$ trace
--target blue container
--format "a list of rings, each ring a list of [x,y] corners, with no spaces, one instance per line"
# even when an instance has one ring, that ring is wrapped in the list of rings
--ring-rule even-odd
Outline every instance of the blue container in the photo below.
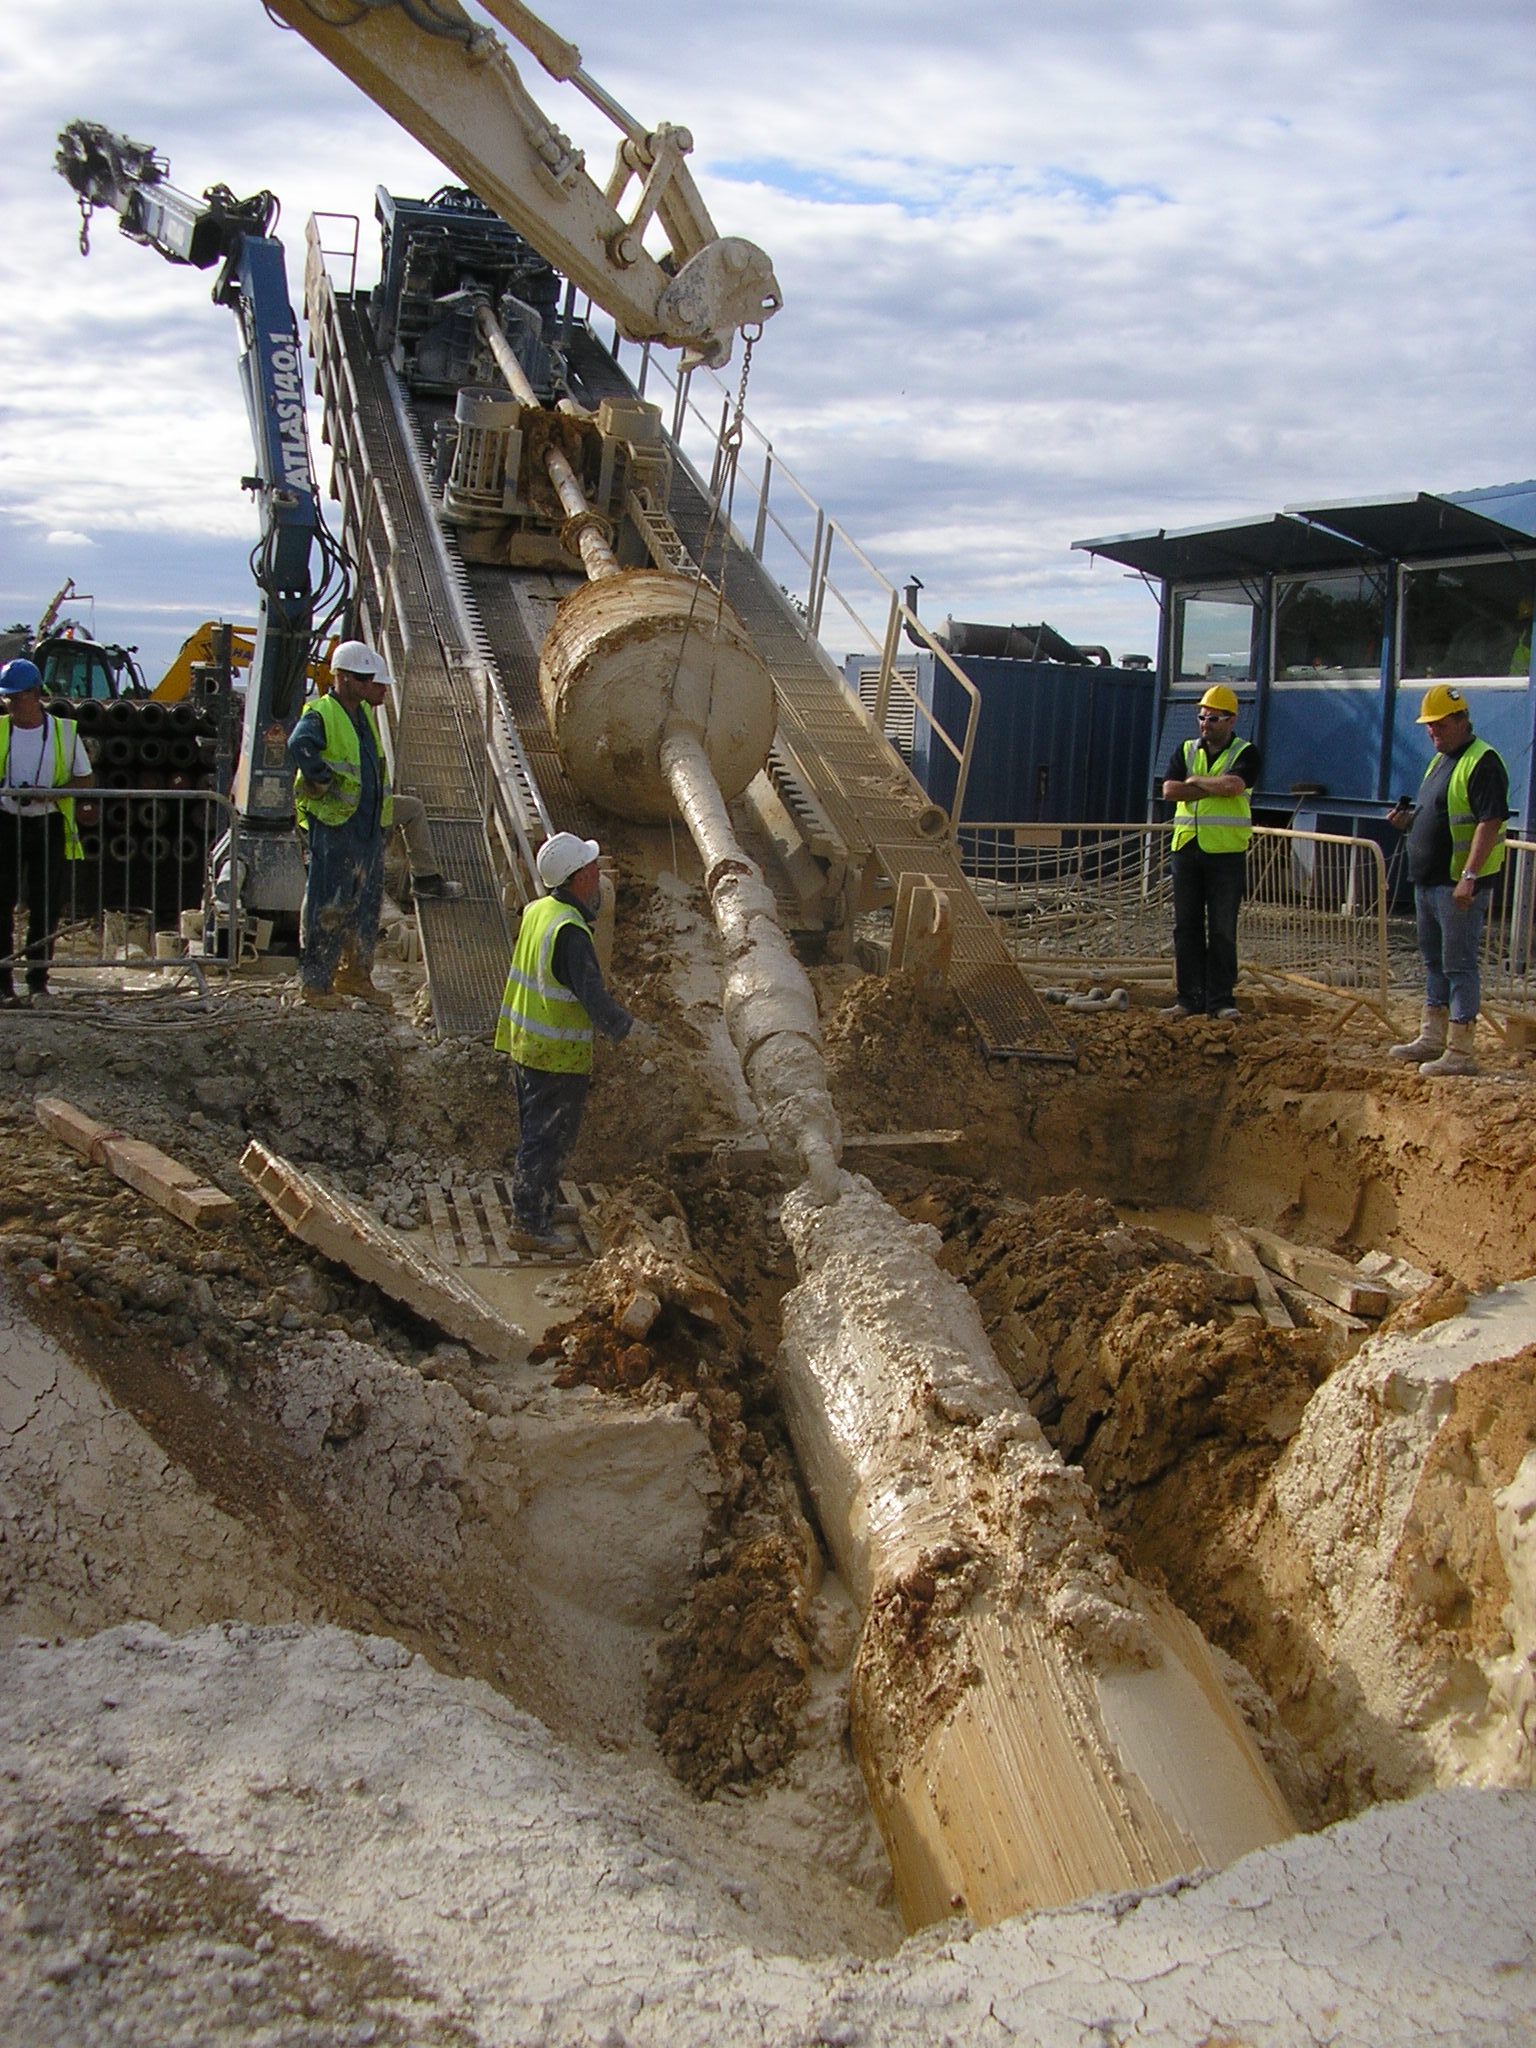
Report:
[[[974,753],[962,810],[962,821],[1082,823],[1118,822],[1145,814],[1145,772],[1156,698],[1156,681],[1151,670],[962,654],[955,663],[980,692],[981,707]],[[970,707],[964,692],[933,653],[916,654],[916,686],[920,701],[957,742],[963,735]],[[909,762],[927,794],[947,811],[952,807],[958,765],[921,715],[911,731]]]

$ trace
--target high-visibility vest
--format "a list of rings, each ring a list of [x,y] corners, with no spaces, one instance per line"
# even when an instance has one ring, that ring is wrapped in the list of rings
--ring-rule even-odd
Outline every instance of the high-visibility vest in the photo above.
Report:
[[[304,710],[318,713],[327,734],[321,756],[332,769],[334,778],[323,797],[309,794],[301,774],[295,777],[295,809],[301,826],[312,820],[331,827],[342,826],[354,815],[361,797],[361,743],[359,733],[347,710],[333,694],[327,694],[311,700]],[[386,829],[391,825],[393,806],[386,759],[372,705],[361,706],[371,730],[377,755],[381,788],[381,826]]]
[[[1233,853],[1246,851],[1252,834],[1250,794],[1246,786],[1234,795],[1211,796],[1178,800],[1175,812],[1172,845],[1174,851],[1195,840],[1202,851],[1213,853]],[[1227,773],[1248,742],[1235,736],[1215,762],[1206,763],[1203,742],[1192,738],[1183,743],[1185,778],[1195,774],[1216,776]]]
[[[1484,741],[1474,738],[1455,760],[1447,789],[1447,805],[1452,847],[1450,873],[1453,884],[1460,879],[1467,862],[1478,822],[1470,803],[1470,779],[1477,762],[1493,750]],[[1498,873],[1504,864],[1506,833],[1505,822],[1500,820],[1494,845],[1479,871],[1480,877]],[[1425,772],[1426,782],[1436,769],[1437,758],[1433,756]]]
[[[590,1073],[593,1060],[593,1024],[589,1013],[570,989],[555,978],[552,964],[555,939],[565,926],[588,927],[580,911],[552,895],[535,899],[523,911],[494,1041],[496,1047],[520,1064],[547,1072]]]
[[[52,728],[51,780],[47,787],[60,788],[68,786],[73,770],[77,732],[76,722],[44,714]],[[64,799],[56,807],[63,817],[66,858],[79,861],[84,853],[76,823],[74,799]],[[12,718],[8,715],[0,715],[0,784],[4,781],[10,758]],[[45,739],[45,761],[47,757],[47,743]]]

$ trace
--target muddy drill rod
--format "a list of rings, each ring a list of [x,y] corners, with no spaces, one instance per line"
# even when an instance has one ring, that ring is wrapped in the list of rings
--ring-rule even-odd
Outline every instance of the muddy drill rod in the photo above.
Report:
[[[971,1296],[937,1265],[938,1234],[902,1219],[867,1181],[840,1169],[841,1131],[827,1081],[814,993],[778,922],[772,893],[734,835],[716,764],[741,669],[721,626],[730,609],[681,578],[619,569],[603,536],[575,523],[590,578],[603,583],[567,599],[541,657],[541,686],[569,772],[583,782],[582,747],[626,760],[625,801],[649,778],[635,816],[664,816],[668,793],[697,847],[724,956],[723,1013],[777,1165],[792,1185],[782,1215],[801,1279],[786,1298],[777,1377],[792,1437],[827,1540],[865,1616],[851,1694],[853,1742],[891,1858],[899,1906],[912,1928],[963,1910],[981,1923],[1090,1894],[1150,1885],[1285,1837],[1295,1826],[1196,1629],[1168,1602],[1129,1579],[1112,1556],[1083,1475],[1064,1465],[996,1361]],[[591,518],[570,465],[555,482],[572,523]],[[594,605],[628,615],[583,643],[582,616]]]
[[[572,465],[561,449],[551,446],[544,450],[545,468],[573,534],[589,580],[594,582],[623,573],[608,538],[605,522],[590,507]],[[476,323],[513,395],[525,406],[538,407],[538,397],[488,304],[481,302],[476,307]],[[566,401],[560,409],[570,409]]]

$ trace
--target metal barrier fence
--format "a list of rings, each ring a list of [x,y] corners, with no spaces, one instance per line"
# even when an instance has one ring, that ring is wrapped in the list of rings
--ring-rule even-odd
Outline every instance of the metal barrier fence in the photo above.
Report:
[[[1113,826],[968,822],[958,829],[962,863],[1020,963],[1049,970],[1155,967],[1172,977],[1171,823]],[[1279,977],[1346,996],[1386,1013],[1390,986],[1385,858],[1374,841],[1345,836],[1256,827],[1249,855],[1249,882],[1238,931],[1244,975]]]
[[[240,867],[240,821],[229,799],[210,789],[106,787],[79,791],[9,791],[0,807],[0,942],[0,993],[34,991],[44,982],[87,973],[96,987],[150,986],[170,976],[189,976],[201,987],[206,969],[227,972],[254,951],[254,939],[228,881],[207,901],[210,859],[219,875],[237,877]],[[63,806],[74,804],[80,857],[67,857]]]
[[[1497,1010],[1528,1012],[1536,1018],[1536,842],[1512,839],[1506,843],[1505,862],[1486,917],[1481,967],[1484,1005]]]

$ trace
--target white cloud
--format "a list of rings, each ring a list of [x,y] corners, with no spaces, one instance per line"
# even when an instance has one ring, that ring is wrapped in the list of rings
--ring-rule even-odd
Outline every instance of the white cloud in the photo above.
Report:
[[[1156,619],[1142,586],[1069,551],[1082,535],[1218,519],[1300,500],[1491,483],[1536,471],[1529,393],[1536,289],[1526,260],[1536,208],[1529,124],[1536,59],[1526,0],[1423,0],[1411,10],[1380,0],[1170,0],[1150,11],[1111,0],[976,0],[957,18],[914,0],[670,0],[664,16],[614,0],[550,3],[554,25],[581,45],[588,69],[640,119],[683,121],[696,135],[695,168],[719,226],[754,237],[774,256],[787,301],[756,351],[749,408],[776,450],[897,582],[915,570],[934,615],[1050,620],[1074,638],[1148,649]],[[421,194],[444,180],[431,158],[295,36],[274,31],[258,0],[170,0],[130,21],[108,0],[11,0],[0,34],[9,190],[0,292],[27,315],[0,332],[0,502],[25,528],[93,534],[102,560],[132,535],[202,547],[208,588],[237,589],[253,527],[237,482],[251,455],[233,367],[233,321],[208,303],[208,279],[167,267],[99,222],[90,260],[78,261],[71,197],[49,168],[56,127],[83,114],[157,145],[184,187],[276,188],[295,287],[305,219],[317,206],[361,217],[365,283],[374,274],[373,185]],[[600,167],[613,146],[606,122],[526,59],[524,81]]]

